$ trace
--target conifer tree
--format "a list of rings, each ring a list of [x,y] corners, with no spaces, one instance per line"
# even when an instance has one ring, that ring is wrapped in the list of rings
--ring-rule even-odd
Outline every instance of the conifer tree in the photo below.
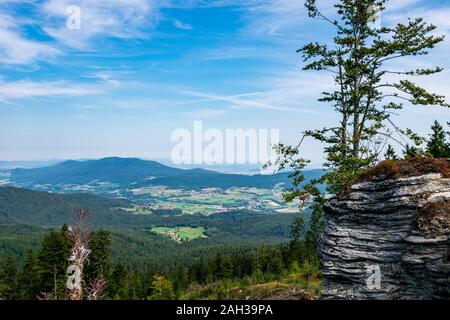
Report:
[[[40,283],[38,266],[38,262],[36,256],[31,249],[27,254],[25,260],[21,273],[20,272],[19,282],[21,290],[21,298],[24,299],[31,300],[35,299],[40,293]]]
[[[398,158],[393,147],[389,144],[385,154],[384,157],[387,160],[398,160]]]
[[[89,256],[89,260],[85,267],[84,271],[85,277],[87,283],[95,279],[100,278],[107,280],[110,272],[110,252],[111,240],[109,232],[103,229],[99,229],[101,230],[94,231],[89,242],[89,248],[91,252]]]
[[[51,293],[54,299],[56,299],[64,294],[66,279],[66,272],[68,265],[68,259],[70,252],[70,241],[68,237],[68,228],[66,224],[58,231],[52,231],[44,237],[41,243],[41,247],[38,253],[38,265],[41,287],[41,292]]]
[[[450,158],[450,140],[447,142],[447,135],[443,127],[439,122],[435,120],[432,126],[431,125],[432,133],[428,141],[426,151],[432,156],[436,158]]]
[[[127,290],[128,272],[126,268],[121,262],[115,265],[113,270],[109,279],[108,288],[109,288],[108,293],[111,298],[118,300],[122,299],[126,299],[128,294]]]
[[[11,256],[7,256],[4,260],[0,266],[0,299],[10,300],[14,300],[19,298],[18,293],[18,271],[15,259]]]

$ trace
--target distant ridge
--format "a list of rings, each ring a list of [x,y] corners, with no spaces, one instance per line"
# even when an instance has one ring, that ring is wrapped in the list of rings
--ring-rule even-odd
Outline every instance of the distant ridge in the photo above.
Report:
[[[164,185],[169,187],[188,188],[192,189],[210,187],[220,187],[224,188],[235,187],[252,187],[269,188],[279,183],[289,183],[288,173],[281,173],[274,175],[253,175],[227,174],[201,169],[180,169],[167,166],[155,161],[144,160],[136,158],[107,157],[102,159],[81,161],[69,160],[51,166],[31,169],[12,169],[10,180],[15,184],[23,185],[40,184],[56,185],[61,184],[87,184],[95,181],[115,183],[122,186],[135,185]],[[323,170],[312,170],[307,172],[308,179],[320,176]]]

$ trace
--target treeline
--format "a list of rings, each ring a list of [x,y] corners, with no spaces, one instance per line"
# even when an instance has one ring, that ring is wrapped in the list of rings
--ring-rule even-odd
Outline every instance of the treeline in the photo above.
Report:
[[[403,158],[408,159],[420,156],[424,156],[436,158],[450,158],[450,130],[446,131],[442,125],[437,120],[436,119],[431,127],[431,132],[428,137],[420,136],[407,129],[405,133],[414,144],[406,144],[402,152]],[[391,145],[389,144],[385,154],[385,158],[391,160],[397,160],[402,158],[397,155]],[[446,122],[448,129],[450,129],[450,122]]]
[[[249,249],[241,249],[231,253],[212,253],[208,256],[187,261],[177,265],[162,267],[154,263],[150,263],[144,267],[126,264],[126,255],[121,262],[111,263],[110,253],[111,239],[108,231],[100,229],[93,232],[89,244],[90,253],[83,274],[83,283],[87,286],[92,280],[100,278],[106,280],[107,286],[104,299],[175,299],[196,295],[192,293],[193,288],[227,280],[264,282],[279,279],[306,261],[317,272],[318,266],[314,245],[305,241],[293,240],[289,244],[268,246],[263,245]],[[68,259],[72,245],[68,233],[68,228],[65,224],[61,229],[51,231],[44,236],[38,249],[29,251],[23,263],[19,264],[14,256],[9,256],[0,261],[0,299],[14,300],[23,299],[37,299],[50,296],[57,299],[64,299],[66,290]]]

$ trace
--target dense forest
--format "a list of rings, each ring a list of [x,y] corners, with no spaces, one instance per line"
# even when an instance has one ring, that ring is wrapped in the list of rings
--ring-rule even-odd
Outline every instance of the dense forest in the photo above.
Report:
[[[91,252],[83,274],[83,282],[89,284],[99,277],[107,282],[104,298],[113,299],[172,299],[185,298],[189,299],[206,298],[237,298],[241,296],[230,296],[234,287],[247,287],[261,283],[273,282],[275,287],[283,283],[283,279],[290,278],[289,287],[296,286],[305,290],[305,294],[311,291],[317,292],[320,287],[320,274],[313,241],[293,240],[287,245],[273,245],[249,246],[213,248],[204,251],[196,257],[188,256],[171,256],[172,261],[177,263],[165,264],[159,259],[149,260],[141,266],[142,261],[136,258],[125,238],[113,255],[111,251],[111,244],[114,238],[109,231],[98,229],[93,232],[88,246]],[[13,255],[6,256],[0,263],[0,299],[37,299],[42,298],[63,299],[66,289],[68,259],[72,245],[67,226],[63,225],[60,229],[48,231],[43,237],[39,245],[28,251],[22,262],[18,263]]]

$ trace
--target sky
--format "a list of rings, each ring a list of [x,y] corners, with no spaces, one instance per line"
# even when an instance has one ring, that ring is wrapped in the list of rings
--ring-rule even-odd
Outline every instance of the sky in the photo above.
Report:
[[[332,30],[326,23],[308,18],[302,0],[69,0],[0,0],[0,160],[76,159],[114,156],[168,159],[175,143],[170,139],[173,131],[180,128],[192,130],[194,121],[203,121],[204,128],[231,129],[279,129],[281,142],[293,144],[299,140],[302,131],[336,124],[337,118],[328,105],[316,101],[321,92],[331,89],[333,82],[330,74],[303,71],[301,58],[296,50],[310,41],[331,42]],[[440,34],[450,35],[450,3],[446,0],[390,0],[380,22],[385,26],[420,16],[437,25]],[[443,95],[450,94],[450,37],[428,56],[406,60],[392,67],[402,69],[412,66],[443,66],[446,71],[418,82],[426,88]],[[414,127],[419,133],[426,134],[433,120],[450,121],[448,109],[429,107],[408,106],[394,119],[400,127]],[[304,155],[312,160],[313,165],[320,165],[323,148],[314,141],[304,141]],[[332,0],[318,0],[318,5],[325,13],[333,15]],[[80,8],[80,20],[68,20],[72,17],[71,5]],[[80,21],[79,27],[68,22]]]

